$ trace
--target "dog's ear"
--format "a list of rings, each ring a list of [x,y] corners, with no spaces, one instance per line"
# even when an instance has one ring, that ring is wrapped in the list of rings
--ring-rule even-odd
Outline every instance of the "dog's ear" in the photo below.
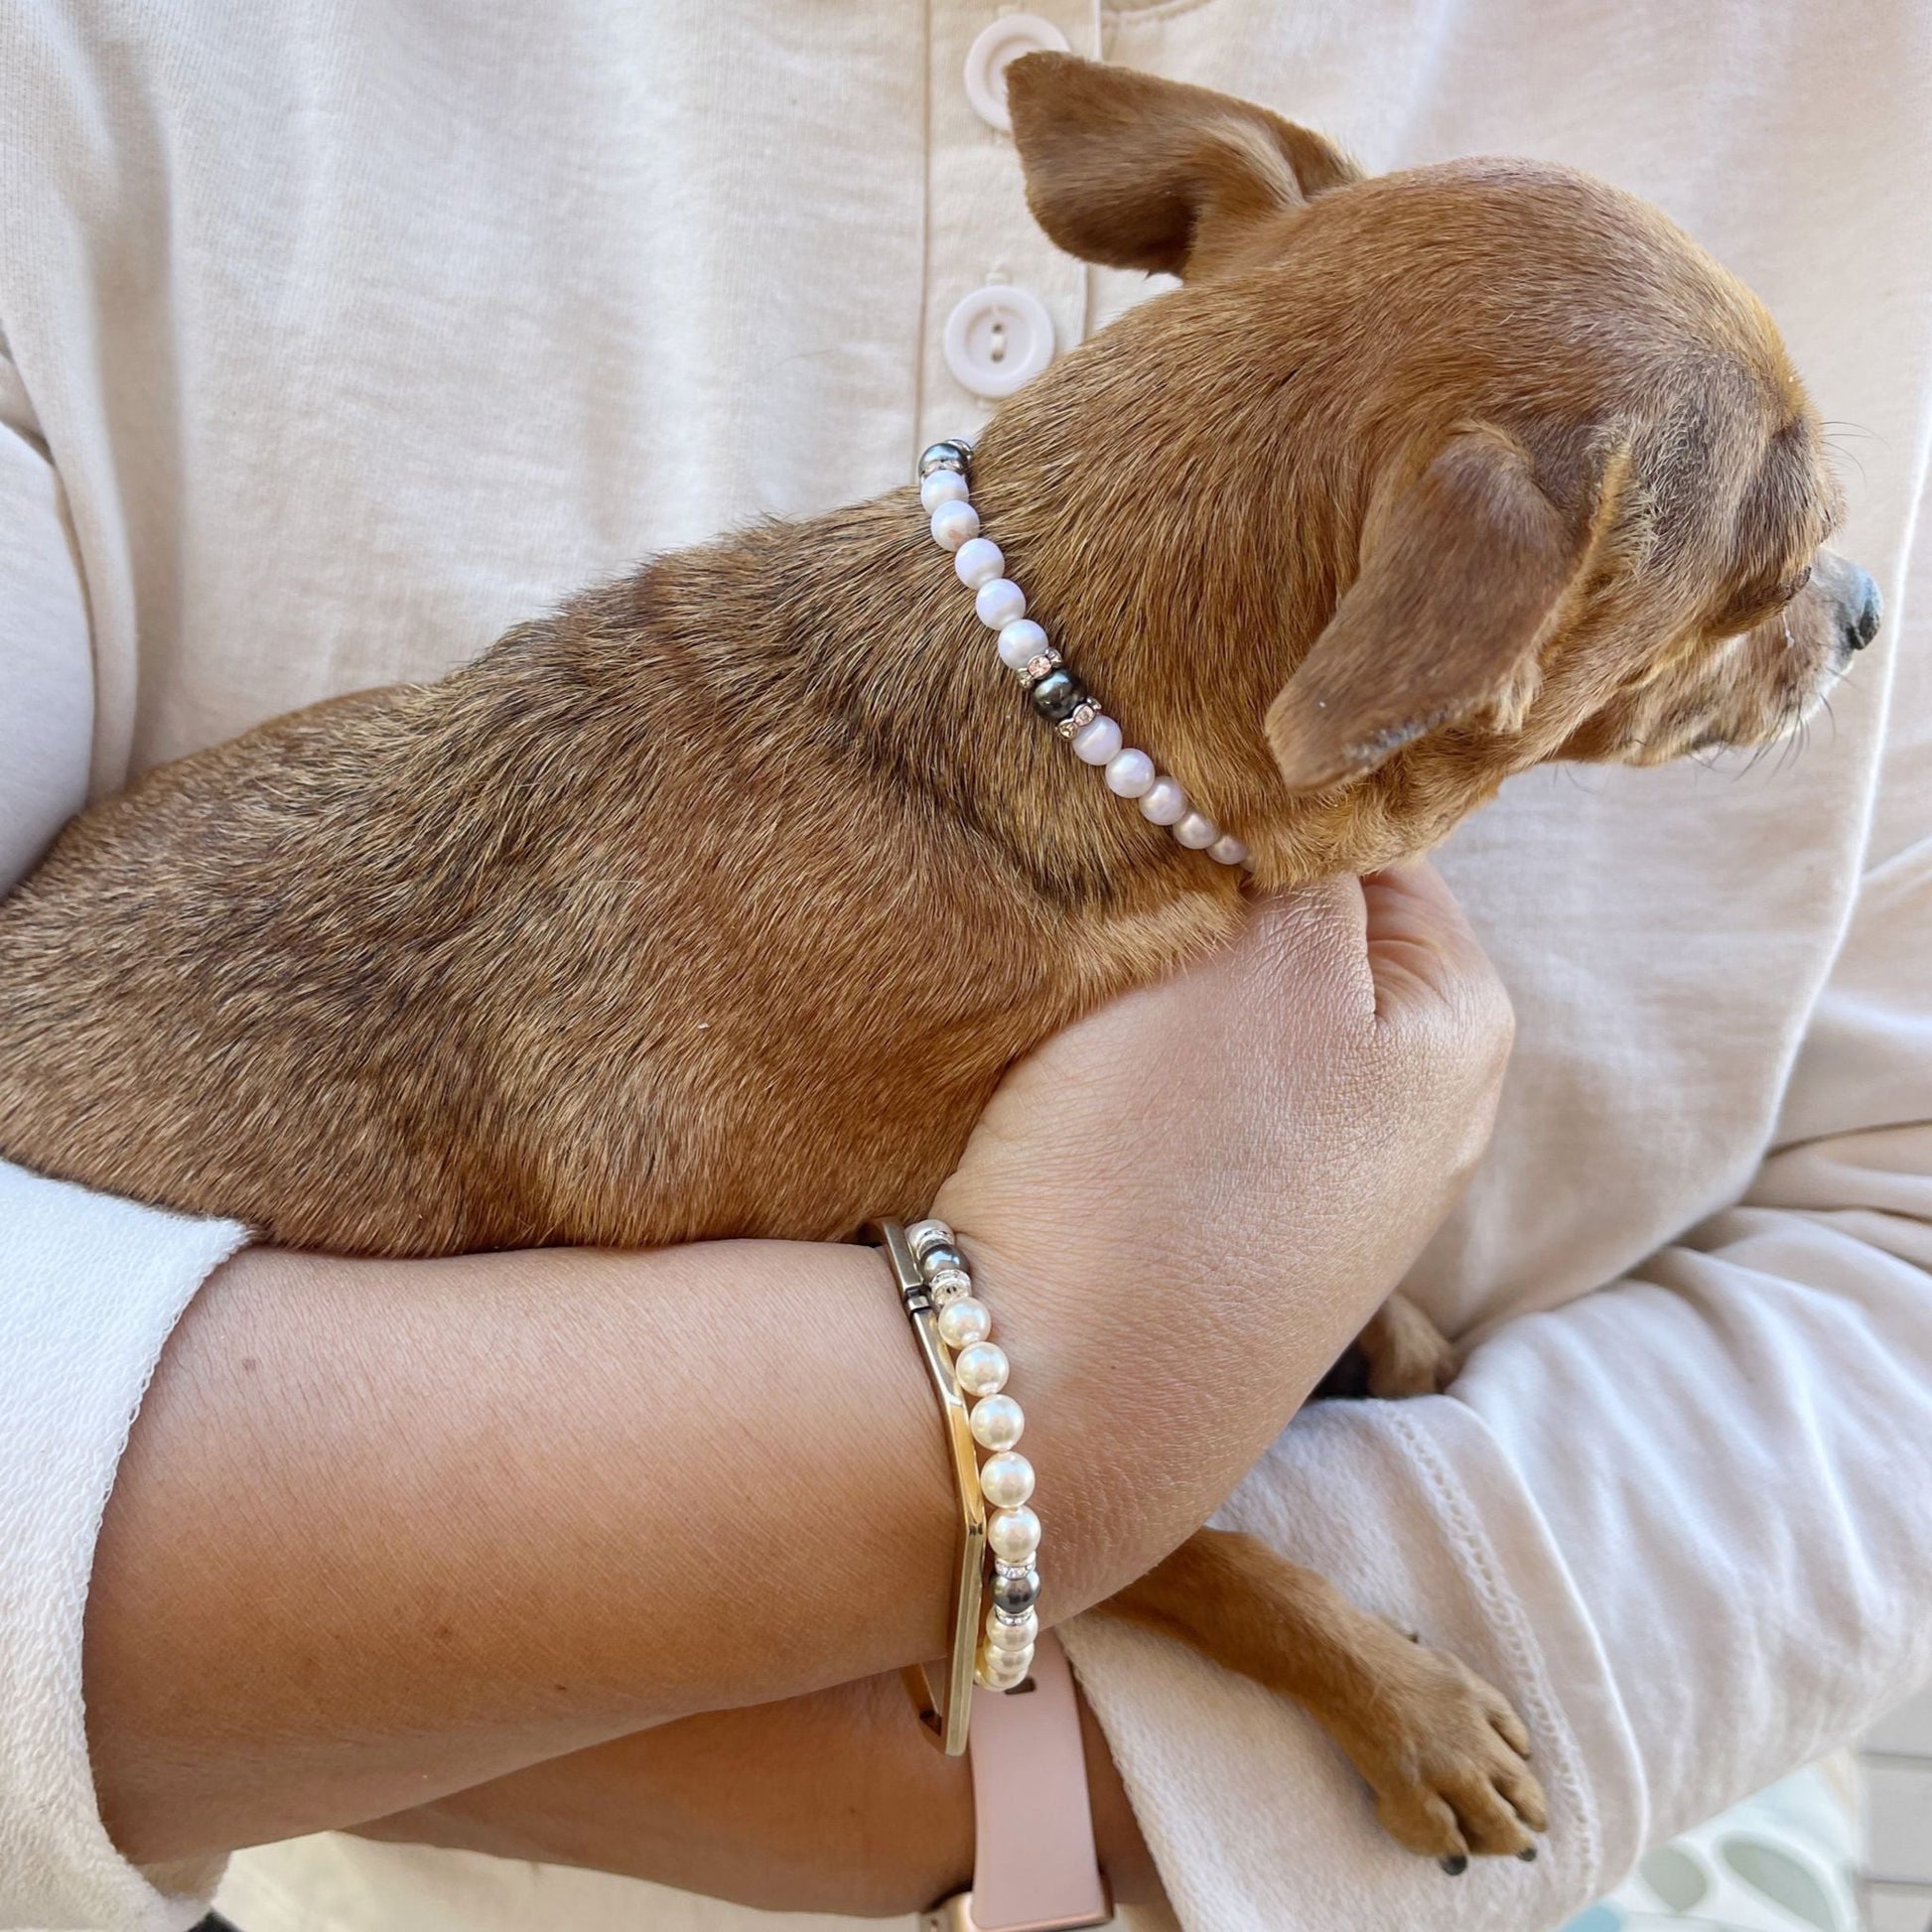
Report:
[[[1068,252],[1093,262],[1199,278],[1232,261],[1261,225],[1323,191],[1360,178],[1360,170],[1329,142],[1256,105],[1210,90],[1056,53],[1035,53],[1015,61],[1006,71],[1008,102],[1031,208],[1049,238]]]
[[[1425,733],[1489,710],[1505,720],[1518,715],[1536,691],[1539,651],[1611,509],[1615,478],[1605,473],[1594,517],[1569,518],[1540,487],[1523,448],[1496,430],[1477,427],[1452,436],[1418,475],[1387,493],[1368,518],[1358,576],[1266,716],[1267,738],[1291,789],[1313,791],[1368,773]]]

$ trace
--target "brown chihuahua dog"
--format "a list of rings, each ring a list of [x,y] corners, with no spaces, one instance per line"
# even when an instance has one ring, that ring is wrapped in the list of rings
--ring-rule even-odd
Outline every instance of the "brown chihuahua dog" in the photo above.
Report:
[[[78,819],[0,912],[0,1153],[50,1173],[179,1209],[237,1216],[280,1245],[402,1257],[561,1242],[635,1247],[730,1235],[842,1239],[872,1215],[924,1213],[1006,1066],[1084,1010],[1212,946],[1241,918],[1241,881],[1126,807],[1041,727],[999,664],[909,489],[666,558],[524,626],[442,683],[345,696],[162,768]],[[1596,182],[1539,163],[1472,161],[1367,181],[1327,142],[1252,104],[1058,55],[1031,55],[1010,69],[1012,116],[1033,209],[1052,239],[1085,259],[1183,277],[1007,402],[974,456],[975,502],[1070,659],[1210,816],[1245,839],[1263,889],[1375,868],[1433,845],[1512,773],[1552,758],[1653,763],[1705,747],[1761,745],[1800,719],[1878,622],[1870,579],[1820,549],[1839,512],[1815,414],[1760,304],[1656,211]],[[1389,1831],[1455,1869],[1468,1853],[1526,1853],[1544,1815],[1516,1715],[1474,1676],[1248,1539],[1202,1532],[1117,1603],[1312,1709],[1372,1784]],[[1398,1302],[1364,1336],[1376,1394],[1438,1387],[1448,1351],[1420,1313]],[[932,943],[897,944],[910,914]]]

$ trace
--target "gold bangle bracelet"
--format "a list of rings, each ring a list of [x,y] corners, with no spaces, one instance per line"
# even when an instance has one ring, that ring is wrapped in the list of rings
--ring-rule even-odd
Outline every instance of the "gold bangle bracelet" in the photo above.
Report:
[[[890,1221],[877,1224],[878,1234],[939,1401],[958,1505],[958,1575],[951,1611],[949,1654],[941,1683],[934,1685],[930,1666],[909,1665],[902,1674],[925,1733],[948,1755],[961,1755],[967,1749],[986,1562],[987,1520],[968,1409],[938,1331],[933,1294],[901,1224]]]

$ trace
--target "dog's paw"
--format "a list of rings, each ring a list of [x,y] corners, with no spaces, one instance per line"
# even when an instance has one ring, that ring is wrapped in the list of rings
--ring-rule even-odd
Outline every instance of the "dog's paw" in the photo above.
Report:
[[[1376,1399],[1391,1400],[1441,1392],[1450,1386],[1458,1367],[1456,1351],[1420,1308],[1400,1294],[1391,1296],[1360,1334],[1356,1345],[1366,1359],[1366,1392]]]
[[[1374,1696],[1357,1712],[1329,1721],[1330,1728],[1375,1794],[1377,1817],[1389,1835],[1411,1852],[1438,1860],[1452,1873],[1461,1871],[1470,1855],[1534,1858],[1533,1836],[1548,1824],[1544,1795],[1528,1765],[1529,1733],[1508,1701],[1455,1656],[1403,1638],[1390,1627],[1395,1641],[1379,1661]]]

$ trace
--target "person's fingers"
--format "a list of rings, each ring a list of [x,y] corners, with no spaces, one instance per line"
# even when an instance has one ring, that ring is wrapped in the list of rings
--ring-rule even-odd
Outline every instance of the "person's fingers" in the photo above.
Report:
[[[1501,1033],[1505,1049],[1514,1025],[1504,988],[1460,906],[1435,868],[1416,860],[1363,879],[1367,959],[1374,979],[1377,1016],[1393,1023],[1446,1008],[1460,1024]]]
[[[1438,1116],[1437,1172],[1459,1181],[1471,1173],[1487,1145],[1514,1036],[1514,1017],[1506,991],[1454,897],[1434,868],[1417,861],[1364,880],[1367,958],[1374,982],[1376,1023],[1391,1065],[1405,1069],[1410,1080],[1424,1064],[1461,1096],[1461,1105]]]

